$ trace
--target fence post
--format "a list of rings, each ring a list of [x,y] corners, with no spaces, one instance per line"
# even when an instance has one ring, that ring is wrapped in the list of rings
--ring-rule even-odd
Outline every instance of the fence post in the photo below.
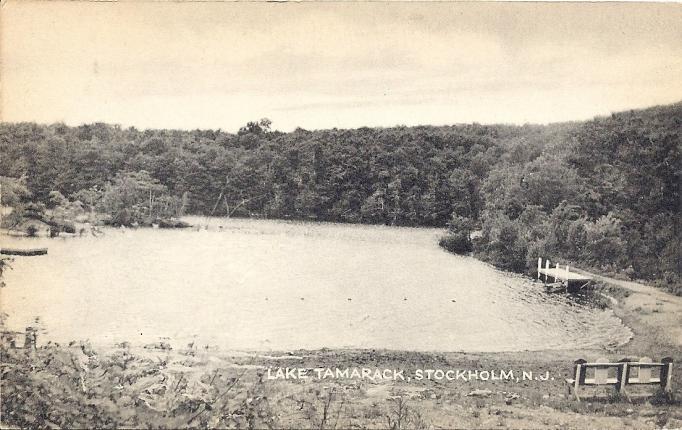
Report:
[[[663,390],[670,395],[672,392],[671,382],[672,376],[672,367],[673,359],[669,357],[666,357],[661,360],[664,365],[661,370],[660,376],[660,380]]]

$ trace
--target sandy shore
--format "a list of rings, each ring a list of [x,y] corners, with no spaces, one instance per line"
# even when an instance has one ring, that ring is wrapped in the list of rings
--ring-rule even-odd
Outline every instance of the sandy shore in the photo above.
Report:
[[[653,347],[655,351],[670,348],[679,350],[682,346],[682,297],[672,295],[653,287],[634,282],[615,279],[583,271],[604,285],[602,292],[617,301],[610,306],[614,311],[635,333],[633,340],[623,347],[625,352],[637,354],[645,353]]]

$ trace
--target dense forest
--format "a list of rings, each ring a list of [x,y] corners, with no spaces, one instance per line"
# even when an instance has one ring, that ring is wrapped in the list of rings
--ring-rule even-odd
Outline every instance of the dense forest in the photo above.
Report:
[[[449,226],[449,231],[440,244],[452,252],[469,252],[504,269],[522,272],[533,271],[538,254],[611,273],[652,280],[680,295],[682,291],[682,268],[680,242],[680,206],[682,104],[619,113],[589,121],[546,125],[468,125],[314,130],[298,129],[289,133],[272,130],[269,119],[249,123],[235,134],[217,130],[140,130],[99,123],[70,127],[63,124],[41,125],[32,123],[0,124],[0,180],[3,186],[3,204],[14,206],[14,219],[40,205],[53,210],[72,207],[108,214],[110,223],[127,225],[145,218],[166,218],[185,214],[290,219],[414,226]]]

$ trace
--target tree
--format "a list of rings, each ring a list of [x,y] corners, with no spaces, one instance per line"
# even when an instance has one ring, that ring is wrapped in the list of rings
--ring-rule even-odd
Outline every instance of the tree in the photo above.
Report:
[[[176,209],[180,206],[176,199],[169,197],[166,187],[151,177],[147,171],[139,171],[119,174],[115,177],[113,182],[106,185],[100,204],[100,209],[111,216],[111,223],[115,225],[131,225],[135,223],[150,223],[159,218],[165,218],[176,215]]]
[[[0,189],[3,193],[1,195],[2,199],[0,203],[1,206],[15,206],[31,197],[31,194],[26,185],[26,177],[19,178],[15,178],[0,176]]]
[[[601,217],[593,223],[588,224],[586,230],[586,246],[589,257],[594,263],[607,266],[620,267],[626,260],[626,246],[621,237],[622,231],[622,225],[620,220],[611,213]]]
[[[239,135],[250,134],[254,134],[259,135],[270,132],[270,128],[272,123],[272,121],[267,118],[263,118],[258,121],[254,121],[248,122],[246,126],[242,127],[239,131]]]

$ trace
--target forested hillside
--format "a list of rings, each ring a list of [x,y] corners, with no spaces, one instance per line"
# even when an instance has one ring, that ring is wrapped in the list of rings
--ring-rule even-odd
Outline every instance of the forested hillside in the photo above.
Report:
[[[469,125],[316,130],[272,131],[268,119],[247,124],[236,135],[217,130],[140,130],[97,123],[74,127],[25,123],[0,125],[0,179],[3,185],[3,203],[15,206],[17,215],[31,203],[41,203],[49,207],[71,205],[106,213],[114,223],[128,224],[145,217],[178,215],[187,213],[417,226],[450,226],[450,233],[441,244],[456,253],[472,249],[478,256],[508,270],[525,271],[534,268],[537,255],[557,257],[598,269],[657,280],[670,289],[680,288],[680,198],[682,103],[669,106],[620,113],[586,122],[543,126]],[[471,242],[468,233],[481,229],[482,235]]]

